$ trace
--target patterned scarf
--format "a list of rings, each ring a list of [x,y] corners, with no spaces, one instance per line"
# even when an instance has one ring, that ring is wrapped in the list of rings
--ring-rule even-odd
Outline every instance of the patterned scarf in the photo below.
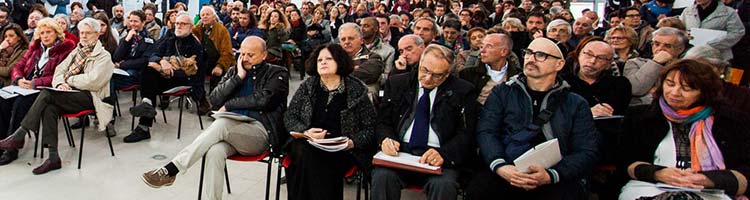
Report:
[[[73,60],[68,68],[69,70],[67,74],[66,78],[83,72],[83,70],[84,64],[92,52],[94,48],[97,44],[95,43],[91,45],[84,45],[81,43],[79,43],[79,50],[74,56]],[[75,73],[73,73],[77,70],[79,72]]]
[[[718,147],[711,131],[714,119],[711,107],[700,106],[686,110],[673,110],[665,101],[663,96],[659,100],[660,107],[665,117],[671,122],[680,123],[692,124],[689,132],[690,142],[691,169],[696,172],[700,171],[719,170],[724,170],[726,168],[722,154]]]

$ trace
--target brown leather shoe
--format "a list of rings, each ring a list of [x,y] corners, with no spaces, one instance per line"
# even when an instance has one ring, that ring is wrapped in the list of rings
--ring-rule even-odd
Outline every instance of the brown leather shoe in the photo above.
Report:
[[[61,160],[59,159],[55,160],[57,161],[52,161],[49,159],[47,159],[43,164],[32,170],[33,174],[37,175],[44,174],[50,171],[60,169],[61,167]]]
[[[22,148],[24,144],[24,140],[15,140],[13,136],[14,135],[9,135],[9,136],[2,140],[0,140],[0,149],[5,150],[14,150]]]
[[[166,168],[160,168],[158,169],[152,170],[143,174],[141,178],[147,185],[153,188],[159,188],[163,186],[171,186],[175,180],[176,177],[172,176],[169,176],[167,171]]]

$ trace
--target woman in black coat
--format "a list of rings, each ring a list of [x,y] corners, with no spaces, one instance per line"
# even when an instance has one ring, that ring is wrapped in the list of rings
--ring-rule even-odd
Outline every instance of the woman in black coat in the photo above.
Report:
[[[291,100],[284,119],[285,126],[289,131],[303,134],[307,137],[317,139],[330,138],[342,136],[346,137],[346,149],[334,152],[328,152],[317,148],[308,143],[305,139],[296,139],[288,143],[285,149],[291,159],[290,165],[286,168],[288,192],[289,199],[323,199],[327,200],[338,199],[343,199],[343,177],[348,170],[355,165],[366,171],[376,150],[373,138],[376,120],[375,108],[368,97],[367,86],[360,80],[350,75],[354,68],[353,62],[344,49],[337,44],[330,44],[317,48],[307,61],[307,70],[310,77],[303,82]]]
[[[748,119],[745,115],[724,106],[720,100],[722,83],[718,76],[713,72],[709,64],[699,61],[687,59],[666,66],[660,78],[662,82],[657,88],[654,103],[642,112],[633,112],[628,115],[624,125],[625,131],[621,136],[620,152],[621,166],[617,166],[622,175],[631,178],[622,189],[619,199],[633,199],[645,196],[673,197],[677,195],[684,197],[701,197],[705,199],[727,199],[748,194],[747,178],[750,174],[750,149],[747,143],[750,139],[747,132],[750,128],[746,123]],[[700,192],[665,193],[657,187],[656,183],[696,189],[722,189],[724,194],[711,194]]]

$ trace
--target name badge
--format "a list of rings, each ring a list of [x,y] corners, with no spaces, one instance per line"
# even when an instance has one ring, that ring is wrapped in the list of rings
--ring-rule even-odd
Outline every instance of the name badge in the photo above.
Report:
[[[154,40],[150,38],[145,38],[145,42],[151,44],[155,43],[154,42]]]

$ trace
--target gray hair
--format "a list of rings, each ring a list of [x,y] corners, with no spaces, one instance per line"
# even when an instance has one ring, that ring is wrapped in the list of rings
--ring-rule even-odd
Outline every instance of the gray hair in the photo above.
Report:
[[[509,25],[520,28],[520,30],[524,30],[525,28],[523,24],[520,20],[520,19],[513,17],[508,17],[502,21],[502,26]]]
[[[686,32],[672,27],[661,27],[653,32],[652,35],[652,39],[654,35],[655,36],[673,36],[677,37],[679,45],[684,48],[689,40]]]
[[[562,19],[555,19],[548,24],[547,29],[546,27],[547,32],[549,32],[551,28],[561,25],[563,25],[567,26],[568,30],[568,34],[571,34],[572,32],[572,26],[566,21]]]
[[[394,15],[390,15],[389,18],[391,21],[396,20],[400,21],[399,22],[401,21],[401,17],[398,15],[392,14]]]
[[[408,39],[412,39],[413,40],[415,45],[419,46],[424,45],[424,40],[420,37],[418,35],[412,34],[407,34],[409,35],[404,35],[400,40]]]
[[[53,15],[55,16],[52,18],[56,20],[61,18],[65,20],[67,25],[68,26],[72,25],[71,24],[69,17],[65,14],[55,14],[57,15]],[[69,27],[62,27],[64,30],[68,30]]]
[[[452,73],[455,69],[454,60],[455,55],[453,51],[453,50],[439,44],[429,44],[424,50],[421,55],[420,60],[420,64],[426,59],[426,55],[431,54],[437,54],[438,59],[440,59],[444,60],[450,64],[449,71],[450,72]]]
[[[202,7],[201,11],[206,10],[207,10],[213,14],[215,18],[215,20],[219,21],[220,20],[216,11],[213,6],[207,5],[206,6],[202,6]]]
[[[80,29],[85,25],[86,25],[92,28],[96,33],[100,32],[101,28],[101,26],[98,21],[90,17],[87,17],[82,20],[77,24],[77,28]]]
[[[703,59],[716,66],[722,69],[730,65],[730,62],[725,61],[720,51],[708,45],[699,45],[701,46],[696,46],[689,49],[685,54],[684,59]]]
[[[175,19],[177,19],[182,16],[186,16],[191,19],[192,22],[192,18],[188,12],[184,11],[181,11],[179,12],[175,15]],[[192,26],[192,23],[191,24]]]
[[[549,9],[549,13],[552,15],[557,15],[561,13],[561,12],[565,9],[559,6],[553,6]]]
[[[359,35],[361,37],[363,36],[363,32],[361,28],[358,24],[350,22],[342,25],[341,26],[339,29],[339,35],[343,30],[348,29],[354,29]]]

